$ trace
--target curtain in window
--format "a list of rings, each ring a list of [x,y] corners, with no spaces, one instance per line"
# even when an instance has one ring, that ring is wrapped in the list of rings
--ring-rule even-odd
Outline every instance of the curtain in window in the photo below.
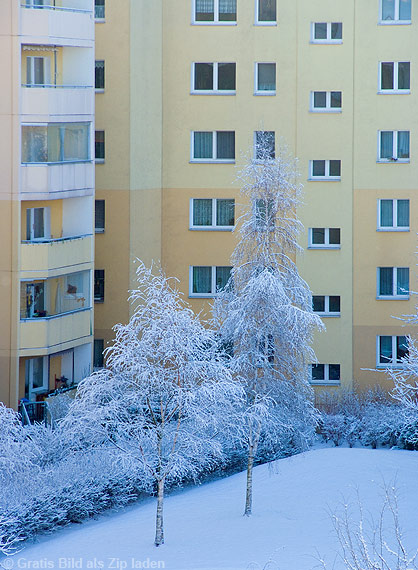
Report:
[[[213,82],[213,63],[195,63],[194,68],[194,90],[213,90],[214,87]]]
[[[383,227],[393,227],[393,200],[380,200],[380,225]],[[399,216],[399,209],[398,214]]]
[[[393,82],[394,74],[394,62],[382,62],[381,67],[381,90],[390,90],[394,89],[394,80]]]
[[[409,158],[409,131],[398,131],[398,151],[397,158]]]
[[[317,22],[319,23],[315,23],[314,30],[314,35],[315,39],[326,39],[327,37],[327,23],[321,22]]]
[[[276,0],[258,0],[259,4],[258,21],[276,21]]]
[[[22,126],[22,163],[34,163],[47,162],[48,158],[47,141],[47,126]]]
[[[325,176],[325,160],[315,160],[313,161],[312,170],[312,176],[317,177],[321,177]]]
[[[379,267],[379,295],[383,295],[392,296],[393,294],[393,267]]]
[[[405,336],[397,336],[396,339],[397,358],[397,362],[400,362],[402,358],[404,358],[408,353],[408,344],[407,337]]]
[[[231,131],[217,131],[217,154],[216,158],[221,159],[235,159],[235,132]]]
[[[33,389],[42,388],[44,384],[43,373],[43,357],[39,357],[37,358],[33,358],[32,361],[33,366],[32,371],[32,385]]]
[[[393,131],[381,131],[380,136],[380,159],[389,158],[393,157]]]
[[[399,62],[398,65],[398,89],[403,89],[407,90],[410,89],[410,62]]]
[[[216,291],[220,291],[220,290],[224,289],[230,277],[231,271],[231,267],[227,266],[224,267],[220,266],[221,267],[216,267]]]
[[[193,157],[196,159],[209,159],[213,158],[213,132],[194,132],[194,148]]]
[[[197,21],[214,21],[214,0],[196,0],[195,9],[195,16]]]
[[[96,60],[95,63],[95,88],[98,89],[104,89],[105,87],[105,61],[103,60]]]
[[[236,14],[236,0],[219,0],[219,11],[220,19],[222,19],[220,14]]]
[[[236,90],[236,63],[218,63],[218,90]]]
[[[411,20],[411,0],[399,0],[399,19],[402,20]]]
[[[67,124],[64,129],[63,160],[67,161],[76,160],[86,160],[89,158],[88,131],[88,125],[77,123],[72,124]]]
[[[321,295],[319,296],[315,295],[312,297],[313,311],[316,312],[325,312],[325,297]]]
[[[193,226],[212,226],[212,199],[193,199]]]
[[[202,294],[206,293],[211,294],[212,292],[212,268],[207,266],[201,266],[199,267],[193,267],[193,280],[192,289],[193,293]]]
[[[398,200],[397,203],[397,223],[398,227],[409,227],[409,200]]]
[[[382,20],[394,20],[395,10],[395,0],[382,0]]]
[[[325,228],[312,228],[312,243],[315,244],[324,244],[325,242]]]
[[[340,380],[340,364],[329,364],[329,380]]]
[[[409,293],[409,268],[397,268],[397,295],[408,295]]]
[[[216,215],[217,217],[216,222],[217,226],[234,226],[234,199],[217,199],[217,211]]]
[[[258,82],[257,89],[261,91],[274,91],[276,88],[276,67],[274,63],[259,63],[258,66]]]
[[[323,364],[313,364],[311,365],[312,369],[312,380],[317,380],[317,381],[326,379],[325,378],[325,365]]]
[[[379,363],[383,364],[392,363],[392,336],[380,336],[379,339],[380,348],[379,349]]]
[[[342,23],[340,22],[336,22],[338,23],[331,23],[331,39],[342,39]]]

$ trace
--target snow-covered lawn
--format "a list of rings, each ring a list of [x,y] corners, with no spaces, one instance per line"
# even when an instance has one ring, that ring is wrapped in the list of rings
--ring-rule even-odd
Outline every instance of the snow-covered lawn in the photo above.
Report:
[[[98,520],[76,525],[40,539],[13,557],[14,568],[132,568],[164,568],[168,570],[232,570],[261,569],[270,559],[275,562],[268,566],[268,570],[311,570],[318,565],[318,552],[327,559],[331,569],[338,545],[333,533],[329,512],[345,502],[356,503],[358,493],[366,509],[377,516],[382,502],[382,484],[396,482],[400,505],[400,519],[406,534],[406,542],[409,547],[418,547],[418,453],[404,451],[332,448],[314,450],[268,465],[258,466],[254,471],[254,490],[253,517],[243,517],[245,493],[245,472],[168,496],[165,505],[165,544],[157,549],[153,545],[154,533],[155,499],[150,499],[119,512],[106,515]]]

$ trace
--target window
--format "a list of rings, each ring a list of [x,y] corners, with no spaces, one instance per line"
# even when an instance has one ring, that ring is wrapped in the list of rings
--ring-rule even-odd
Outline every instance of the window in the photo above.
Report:
[[[269,24],[271,25],[276,23],[276,0],[256,0],[256,24]]]
[[[406,23],[411,23],[411,0],[381,0],[381,4],[380,21],[381,24]]]
[[[377,294],[378,298],[400,298],[409,299],[409,268],[405,267],[379,267],[377,270]]]
[[[340,236],[341,232],[340,228],[309,228],[309,247],[312,248],[329,248],[327,249],[340,248],[341,243]]]
[[[94,339],[93,362],[93,366],[94,370],[96,370],[100,368],[103,368],[104,364],[104,357],[103,353],[104,349],[104,340],[102,339]]]
[[[223,289],[228,282],[231,272],[231,266],[190,266],[190,283],[189,296],[206,298],[215,296],[217,292]]]
[[[35,281],[33,282],[21,282],[20,319],[26,319],[41,318],[46,316],[46,281]]]
[[[42,57],[26,56],[26,86],[36,86],[40,85],[43,86],[51,84],[51,75],[50,71],[51,65],[51,61],[50,57]]]
[[[310,180],[341,180],[341,160],[311,160],[310,163]]]
[[[213,63],[193,63],[192,68],[192,93],[207,94],[235,94],[236,86],[236,63],[221,63],[215,62]]]
[[[95,87],[96,91],[101,91],[105,89],[105,61],[103,60],[96,60],[95,63]]]
[[[94,11],[95,19],[98,20],[104,20],[105,18],[105,0],[94,0]]]
[[[94,272],[94,302],[104,302],[105,277],[105,271],[102,269],[96,269]]]
[[[409,199],[383,199],[378,201],[378,230],[393,231],[404,231],[409,230],[410,208]]]
[[[103,163],[105,160],[105,132],[103,131],[95,131],[95,159],[96,163]]]
[[[206,132],[194,131],[192,134],[192,156],[190,160],[200,162],[235,162],[235,131],[224,131]]]
[[[342,22],[316,22],[312,24],[312,33],[311,38],[313,43],[342,43]]]
[[[255,63],[255,94],[268,95],[274,95],[276,92],[276,63]]]
[[[260,161],[267,160],[275,159],[275,131],[255,131],[254,142],[255,149],[254,151],[255,159]]]
[[[235,207],[235,199],[191,199],[190,206],[190,229],[225,229],[232,230],[235,223],[234,215]]]
[[[38,357],[25,360],[25,396],[28,400],[33,401],[37,394],[47,392],[48,390],[48,357]]]
[[[315,91],[311,93],[311,111],[316,112],[340,112],[342,107],[342,91]]]
[[[261,337],[257,339],[257,359],[256,364],[259,368],[267,364],[273,364],[274,362],[275,344],[273,335],[269,334],[267,335],[261,335]]]
[[[408,355],[408,341],[406,336],[377,336],[377,367],[394,366],[401,365],[401,360]]]
[[[383,162],[409,162],[410,154],[410,131],[379,131],[379,148],[378,161]]]
[[[410,93],[410,62],[381,62],[379,68],[379,92],[382,93]]]
[[[313,301],[313,311],[321,316],[325,316],[329,317],[338,316],[338,318],[341,314],[340,309],[340,296],[315,295],[312,297]]]
[[[311,384],[331,384],[340,385],[340,364],[311,364]]]
[[[105,229],[105,200],[95,200],[95,233],[104,233]]]
[[[29,241],[46,240],[50,238],[50,207],[41,207],[37,208],[27,208],[26,213],[26,240]]]
[[[193,0],[194,14],[193,19],[194,23],[207,24],[229,24],[236,23],[237,17],[237,4],[236,0]]]
[[[48,163],[90,161],[90,156],[89,139],[90,123],[59,123],[40,126],[36,126],[26,125],[22,126],[22,163]]]
[[[255,202],[255,213],[256,229],[263,231],[269,230],[273,231],[275,227],[276,209],[273,200],[257,199]]]

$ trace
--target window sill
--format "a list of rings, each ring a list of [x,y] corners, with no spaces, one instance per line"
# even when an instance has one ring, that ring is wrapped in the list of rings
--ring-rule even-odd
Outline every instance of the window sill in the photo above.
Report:
[[[340,108],[333,109],[323,108],[311,108],[310,111],[311,113],[322,114],[338,114],[342,113],[342,109]]]
[[[411,228],[407,227],[403,228],[387,227],[381,227],[376,229],[376,231],[381,232],[409,232]]]
[[[276,96],[276,90],[272,90],[270,91],[267,90],[263,91],[256,91],[254,92],[254,96]]]
[[[307,179],[310,183],[310,181],[315,182],[319,181],[320,182],[339,182],[341,181],[341,177],[310,177]]]
[[[200,227],[192,226],[188,228],[191,231],[216,231],[227,232],[231,232],[233,231],[235,226],[222,227],[212,226],[204,226]]]
[[[91,163],[93,159],[83,159],[81,160],[73,160],[54,162],[23,162],[22,161],[21,166],[27,167],[25,166],[48,166],[57,165],[76,164]]]
[[[277,27],[277,21],[256,21],[254,24],[254,26],[260,27],[258,26],[265,27]]]
[[[410,89],[398,90],[393,89],[393,90],[388,89],[386,90],[378,90],[377,94],[380,95],[407,95],[411,94],[411,90]]]
[[[196,26],[237,26],[237,22],[235,21],[227,21],[223,22],[217,21],[193,21],[192,20],[191,25]]]
[[[95,88],[95,92],[96,94],[100,94],[105,92],[105,89],[103,88]]]
[[[95,228],[95,234],[104,234],[105,232],[105,228]]]
[[[341,381],[339,380],[310,380],[309,383],[313,386],[339,386],[341,383]]]
[[[314,245],[310,245],[309,244],[308,249],[315,250],[339,250],[341,249],[341,245],[320,245],[316,244]]]
[[[378,164],[408,164],[410,163],[410,159],[404,159],[401,158],[397,159],[377,159],[376,162]]]
[[[104,303],[104,298],[102,299],[95,298],[94,301],[95,305],[97,303]]]
[[[235,96],[236,94],[236,90],[224,90],[226,91],[220,90],[193,90],[189,93],[192,95],[198,95],[203,96],[201,95],[212,96]]]
[[[235,164],[235,159],[227,160],[207,159],[192,159],[188,162],[191,164]]]
[[[312,40],[311,39],[310,44],[323,45],[338,45],[343,43],[343,40]]]
[[[388,295],[382,296],[378,295],[377,297],[376,295],[376,300],[391,301],[408,301],[410,300],[410,296],[409,295],[399,296],[392,296]]]
[[[397,25],[411,25],[411,20],[379,20],[378,25],[390,26]]]
[[[341,313],[327,313],[315,312],[314,310],[314,314],[315,314],[322,318],[339,318],[341,317]]]
[[[404,369],[405,367],[406,366],[400,363],[393,364],[395,363],[388,363],[384,364],[380,363],[381,364],[377,364],[376,367],[378,369],[383,369],[383,370],[387,368],[394,369]]]
[[[96,18],[94,19],[95,23],[96,24],[104,24],[106,22],[105,18]]]
[[[95,164],[103,164],[105,163],[105,159],[100,158],[96,158],[95,160]]]
[[[189,296],[189,298],[198,298],[203,299],[207,298],[208,299],[212,299],[216,297],[216,294],[212,293],[200,293],[202,294],[194,293],[190,293]]]

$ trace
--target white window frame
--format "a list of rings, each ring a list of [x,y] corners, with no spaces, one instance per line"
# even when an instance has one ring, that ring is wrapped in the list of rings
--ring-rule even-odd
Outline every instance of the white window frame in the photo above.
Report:
[[[314,99],[315,93],[324,91],[311,91],[310,96],[310,112],[317,113],[342,113],[342,103],[340,107],[331,107],[331,92],[337,92],[341,93],[341,101],[342,99],[342,91],[325,91],[326,95],[326,107],[315,107],[314,103]]]
[[[308,249],[341,249],[341,228],[323,228],[325,231],[325,239],[324,244],[313,243],[313,229],[320,228],[318,226],[314,228],[309,228],[308,235]],[[340,244],[329,244],[329,229],[340,229]]]
[[[407,337],[407,335],[376,335],[376,368],[404,368],[404,366],[401,362],[397,360],[396,355],[397,343],[397,339],[399,336],[403,336]],[[392,358],[391,362],[380,362],[380,338],[383,336],[390,336],[392,340]],[[394,354],[395,356],[395,362],[394,359]]]
[[[339,160],[340,164],[340,176],[330,176],[329,171],[330,173],[330,165],[331,159],[326,160],[322,159],[315,160],[309,160],[309,176],[308,181],[341,181],[341,160],[337,159],[332,159],[333,160]],[[315,161],[325,161],[325,176],[313,176],[313,166]]]
[[[319,364],[324,365],[324,379],[318,380],[312,378],[312,364],[310,368],[311,376],[309,383],[312,385],[335,385],[337,386],[341,384],[341,364],[337,363],[331,363],[334,364],[339,364],[340,368],[340,379],[338,380],[330,380],[329,377],[329,368],[330,364],[320,363],[312,363],[315,364]]]
[[[276,62],[266,62],[262,61],[264,62],[255,62],[254,71],[254,95],[261,96],[272,96],[276,95],[277,83],[277,66]],[[276,81],[274,90],[259,90],[258,87],[258,66],[261,64],[270,64],[275,66],[275,77]]]
[[[236,88],[233,90],[218,90],[218,69],[219,63],[223,63],[234,64],[236,69],[236,62],[200,62],[193,62],[191,72],[191,94],[196,95],[236,95]],[[209,90],[195,90],[195,65],[199,63],[213,64],[213,89]]]
[[[277,11],[278,7],[277,4],[277,0],[275,0],[276,4],[276,20],[272,21],[260,21],[259,18],[259,0],[255,0],[255,23],[253,23],[257,26],[277,26]]]
[[[400,163],[404,164],[410,162],[411,150],[411,140],[410,131],[405,130],[379,130],[378,133],[377,163]],[[393,142],[392,141],[393,154],[393,158],[381,158],[380,154],[381,150],[381,132],[392,132]],[[398,158],[398,132],[409,132],[409,158]]]
[[[29,215],[30,221],[29,220],[30,226],[29,230],[30,239],[25,241],[35,242],[40,241],[45,241],[50,240],[51,236],[50,231],[50,207],[41,207],[37,208],[27,208],[26,219],[26,223],[27,225]],[[34,237],[34,225],[35,221],[34,216],[36,209],[42,209],[43,211],[44,235],[38,238]],[[28,230],[27,226],[25,230]]]
[[[192,265],[194,266],[189,266],[189,298],[213,298],[217,296],[216,289],[216,271],[217,267],[229,267],[227,266],[199,266],[201,265],[196,266]],[[193,267],[211,267],[211,293],[193,293]]]
[[[399,63],[412,63],[409,61],[380,61],[378,69],[378,94],[411,94],[411,89],[398,89],[399,73]],[[386,63],[393,63],[393,79],[394,89],[382,89],[382,64]]]
[[[36,87],[37,86],[51,86],[51,56],[26,56],[26,86]],[[44,83],[34,83],[35,75],[35,59],[43,59],[43,65]],[[31,77],[32,81],[28,82],[28,69],[30,67]]]
[[[342,22],[312,22],[311,25],[311,43],[318,44],[341,44],[343,43],[343,39],[332,39],[331,36],[331,27],[333,23],[342,24]],[[317,24],[318,23],[326,23],[327,25],[327,38],[323,39],[315,39],[315,24]]]
[[[207,130],[203,131],[191,131],[190,161],[192,163],[214,163],[235,164],[235,158],[231,159],[216,158],[217,144],[217,132],[236,132],[234,131],[212,131]],[[195,133],[199,133],[202,132],[212,132],[213,135],[212,140],[212,158],[194,158],[194,137]]]
[[[379,25],[409,25],[411,24],[411,20],[399,20],[399,0],[395,0],[395,9],[394,20],[383,20],[382,17],[383,5],[383,1],[379,0]],[[412,0],[411,1],[411,13],[412,11]]]
[[[233,231],[235,225],[229,226],[222,226],[216,224],[217,216],[217,201],[219,200],[232,199],[230,198],[203,198],[212,200],[212,224],[207,226],[201,226],[193,224],[194,200],[203,199],[201,198],[190,198],[189,217],[189,230],[208,231]],[[235,209],[235,198],[234,200],[234,207]]]
[[[48,391],[49,386],[48,377],[48,359],[47,355],[42,357],[35,357],[38,358],[42,358],[43,372],[43,377],[42,379],[43,383],[41,387],[35,388],[33,386],[33,362],[36,358],[31,358],[26,360],[29,369],[28,372],[29,387],[28,385],[29,400],[32,401],[32,394],[44,393],[44,392]],[[25,376],[26,374],[26,363],[25,365]],[[26,383],[26,377],[25,380]]]
[[[325,317],[340,317],[341,315],[341,310],[339,311],[333,311],[331,312],[329,308],[329,301],[330,295],[313,295],[313,296],[324,297],[325,303],[325,307],[324,311],[314,311],[318,316]],[[340,298],[340,304],[341,302],[341,297],[338,295],[334,295]]]
[[[410,295],[408,289],[408,292],[403,294],[397,294],[397,279],[398,269],[408,269],[408,277],[409,275],[409,267],[393,267],[385,266],[384,269],[391,268],[392,270],[392,295],[382,295],[380,292],[380,271],[383,267],[377,267],[376,284],[376,298],[380,300],[409,300]]]
[[[410,207],[410,200],[405,198],[406,199],[391,199],[378,199],[377,204],[377,231],[383,231],[410,232],[410,225],[406,226],[397,226],[398,210],[398,200],[408,200]],[[381,204],[382,200],[391,200],[393,204],[392,215],[392,226],[381,226]],[[408,213],[410,214],[410,208]],[[410,221],[410,216],[409,217],[409,223]]]
[[[205,25],[228,26],[237,26],[237,18],[233,21],[219,21],[219,0],[214,0],[214,21],[196,21],[196,15],[195,4],[196,0],[192,0],[192,25],[202,25],[207,26]],[[238,10],[238,0],[237,1],[237,12]]]

